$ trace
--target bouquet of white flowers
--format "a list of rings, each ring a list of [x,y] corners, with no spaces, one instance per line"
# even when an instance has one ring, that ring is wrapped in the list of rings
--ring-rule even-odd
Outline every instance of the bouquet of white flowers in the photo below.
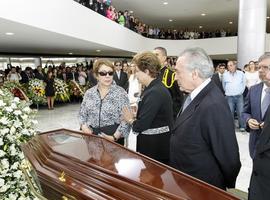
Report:
[[[6,89],[0,89],[0,200],[26,200],[35,199],[31,193],[24,177],[20,168],[21,162],[25,162],[23,153],[20,148],[20,144],[29,140],[35,134],[34,125],[38,122],[34,119],[35,113],[29,107],[29,102],[24,101],[20,101],[19,97],[15,97]]]
[[[54,79],[55,96],[56,101],[60,101],[65,102],[70,100],[69,88],[67,84],[62,80],[57,78]]]

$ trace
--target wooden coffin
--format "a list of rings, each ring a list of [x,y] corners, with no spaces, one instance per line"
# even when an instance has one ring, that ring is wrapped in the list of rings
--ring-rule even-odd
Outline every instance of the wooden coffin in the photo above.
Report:
[[[43,133],[36,136],[26,144],[22,145],[22,150],[31,164],[34,171],[44,197],[54,200],[57,199],[97,200],[101,199],[108,200],[114,199],[131,200],[135,199],[152,200],[234,200],[238,199],[228,193],[192,177],[174,169],[126,148],[97,136],[86,136],[81,133],[63,129]]]

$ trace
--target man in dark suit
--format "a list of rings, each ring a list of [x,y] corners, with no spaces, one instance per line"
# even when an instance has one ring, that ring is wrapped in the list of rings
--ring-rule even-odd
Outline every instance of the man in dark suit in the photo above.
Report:
[[[67,81],[72,80],[79,82],[78,81],[78,76],[79,76],[75,66],[72,66],[71,71],[66,73],[68,74],[66,75],[67,77]]]
[[[253,169],[250,183],[249,192],[249,200],[269,200],[270,198],[270,161],[270,106],[268,106],[268,110],[266,111],[265,118],[264,122],[259,124],[260,128],[263,128],[261,133],[256,147],[255,156],[253,160]],[[262,69],[266,71],[266,78],[268,83],[270,83],[270,54],[266,52],[259,60],[259,69]]]
[[[267,80],[266,75],[267,71],[268,73],[268,68],[260,67],[259,70],[259,75],[262,82],[251,87],[245,99],[244,110],[242,116],[244,122],[246,122],[246,128],[249,133],[250,131],[249,145],[249,149],[251,158],[254,158],[255,154],[255,150],[258,142],[261,131],[260,125],[264,120],[266,110],[269,105],[270,101],[270,95],[265,92],[270,86],[269,80]],[[259,62],[260,66],[269,66],[270,64],[270,53],[269,55],[265,54],[259,58]]]
[[[249,189],[249,200],[269,200],[270,198],[270,170],[269,172],[270,166],[270,111],[269,107],[266,115],[264,128],[262,130],[258,145],[257,145],[255,157],[253,161],[253,168]]]
[[[45,80],[45,76],[42,70],[42,67],[41,66],[37,66],[37,68],[35,72],[35,78],[36,78],[40,80]]]
[[[158,57],[161,64],[160,74],[159,77],[158,77],[165,87],[167,88],[171,95],[173,102],[173,115],[174,119],[175,119],[182,105],[184,97],[183,92],[181,92],[177,83],[175,80],[175,72],[172,71],[168,65],[167,60],[167,52],[165,48],[161,47],[156,47],[153,52]]]
[[[122,63],[119,61],[115,61],[114,66],[115,64],[115,72],[113,76],[113,78],[117,85],[125,89],[126,91],[128,88],[128,75],[124,72],[122,70]]]
[[[31,68],[30,67],[26,67],[26,69],[25,70],[21,72],[21,76],[23,78],[19,81],[22,83],[28,83],[33,77],[31,72]]]
[[[225,95],[225,94],[222,83],[223,76],[226,69],[226,67],[225,63],[222,63],[218,65],[217,68],[217,72],[213,74],[212,79],[213,82],[217,85],[224,95]]]
[[[175,122],[170,143],[170,152],[171,166],[181,171],[222,189],[231,188],[235,187],[235,182],[241,166],[239,155],[239,151],[234,128],[234,124],[228,104],[224,96],[214,82],[210,81],[213,73],[213,62],[203,49],[199,48],[190,48],[181,53],[177,61],[176,68],[176,79],[181,90],[189,93],[183,105],[181,112]]]

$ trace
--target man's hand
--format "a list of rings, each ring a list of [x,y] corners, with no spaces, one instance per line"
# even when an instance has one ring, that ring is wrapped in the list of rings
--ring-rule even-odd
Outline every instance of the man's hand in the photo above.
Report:
[[[247,123],[249,124],[247,125],[251,128],[250,129],[256,130],[260,129],[260,124],[256,119],[250,118],[252,119],[249,119]]]

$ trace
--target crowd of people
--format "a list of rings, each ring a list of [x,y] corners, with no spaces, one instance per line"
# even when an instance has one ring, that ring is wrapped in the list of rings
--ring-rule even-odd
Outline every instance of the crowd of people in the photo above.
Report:
[[[92,10],[125,27],[145,37],[158,39],[179,40],[200,39],[209,38],[224,37],[235,36],[238,34],[228,29],[227,30],[223,29],[218,29],[211,31],[205,31],[197,30],[196,28],[192,29],[185,28],[173,29],[167,29],[148,25],[143,22],[137,17],[135,17],[133,12],[127,10],[123,11],[117,11],[112,4],[111,0],[74,0],[76,1]]]

